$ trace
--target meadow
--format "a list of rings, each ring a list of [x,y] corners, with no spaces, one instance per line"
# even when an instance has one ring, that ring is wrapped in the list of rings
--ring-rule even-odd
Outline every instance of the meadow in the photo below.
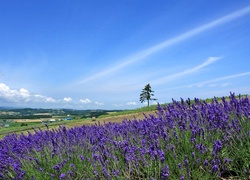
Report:
[[[98,122],[93,125],[84,125],[76,127],[69,127],[61,126],[57,129],[50,129],[47,125],[47,129],[34,129],[34,132],[27,132],[27,134],[18,134],[14,133],[6,136],[0,141],[0,179],[63,179],[67,180],[84,179],[108,179],[121,180],[129,179],[134,180],[183,179],[250,179],[250,102],[248,97],[240,97],[236,98],[234,94],[230,94],[229,99],[222,98],[219,102],[215,97],[209,104],[205,101],[197,99],[190,101],[190,99],[178,101],[173,100],[173,102],[164,106],[158,106],[156,113],[150,114],[146,114],[140,118],[125,119],[120,123],[110,121],[102,124]]]

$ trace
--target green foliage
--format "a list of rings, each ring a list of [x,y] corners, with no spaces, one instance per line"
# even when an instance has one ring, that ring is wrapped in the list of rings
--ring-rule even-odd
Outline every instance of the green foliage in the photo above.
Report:
[[[152,91],[150,84],[147,84],[142,91],[140,95],[140,102],[142,103],[146,101],[147,101],[148,107],[149,105],[149,101],[152,100],[158,100],[156,99],[151,97],[154,96],[153,92],[155,91]]]
[[[21,123],[20,127],[21,126],[28,126],[28,124],[26,123]]]
[[[52,118],[52,116],[50,115],[27,115],[19,116],[21,115],[16,116],[4,115],[5,116],[0,116],[0,119],[33,119],[48,118]]]

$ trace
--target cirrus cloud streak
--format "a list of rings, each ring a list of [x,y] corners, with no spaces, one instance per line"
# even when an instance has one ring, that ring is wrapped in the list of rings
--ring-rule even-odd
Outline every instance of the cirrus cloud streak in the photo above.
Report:
[[[160,51],[177,43],[178,43],[195,36],[208,30],[229,22],[246,15],[250,13],[250,6],[248,6],[244,8],[222,17],[210,22],[197,27],[181,34],[172,38],[166,40],[162,42],[152,46],[144,50],[137,52],[126,58],[122,59],[118,65],[114,65],[114,66],[99,72],[95,74],[85,78],[75,83],[74,85],[79,85],[102,77],[115,72],[119,70],[135,63],[143,60],[151,55]]]

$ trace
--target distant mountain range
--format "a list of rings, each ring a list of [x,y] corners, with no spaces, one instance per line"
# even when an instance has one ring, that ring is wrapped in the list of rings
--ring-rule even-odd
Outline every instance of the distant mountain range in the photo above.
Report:
[[[4,106],[0,106],[0,115],[0,119],[4,119],[8,118],[15,119],[22,117],[29,118],[38,118],[46,116],[52,117],[53,116],[70,116],[68,115],[75,116],[80,116],[84,118],[94,117],[98,117],[102,115],[106,115],[111,112],[118,112],[123,110],[103,110],[99,109],[95,110],[85,110],[65,109],[52,109],[32,108],[24,108],[18,107]],[[2,110],[3,112],[2,114],[1,112]]]
[[[18,109],[17,107],[4,106],[0,106],[0,110],[5,110]],[[20,108],[19,107],[19,109],[20,109]]]

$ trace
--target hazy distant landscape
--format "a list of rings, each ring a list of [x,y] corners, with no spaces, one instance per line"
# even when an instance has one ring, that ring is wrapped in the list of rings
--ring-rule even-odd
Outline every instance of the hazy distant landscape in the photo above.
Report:
[[[108,115],[108,114],[123,111],[121,110],[85,110],[63,109],[43,109],[23,108],[19,109],[7,107],[3,107],[1,108],[0,109],[0,136],[9,132],[7,131],[14,132],[15,132],[15,128],[17,131],[21,131],[22,128],[26,130],[28,129],[32,129],[32,127],[40,127],[45,125],[43,124],[49,124],[53,126],[64,125],[66,124],[66,121],[76,122],[77,120],[78,122],[89,119],[93,120],[93,121],[100,116]]]

